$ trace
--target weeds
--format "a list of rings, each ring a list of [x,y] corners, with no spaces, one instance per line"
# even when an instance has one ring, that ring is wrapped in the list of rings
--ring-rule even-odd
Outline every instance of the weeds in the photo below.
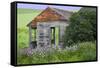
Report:
[[[62,62],[66,62],[81,61],[85,61],[96,60],[96,43],[88,42],[84,42],[82,43],[77,44],[79,45],[75,44],[77,45],[77,49],[75,50],[71,49],[73,50],[70,49],[69,51],[68,48],[67,48],[63,50],[53,50],[50,54],[50,52],[42,54],[44,53],[41,54],[39,53],[35,53],[31,56],[21,55],[23,56],[18,57],[18,64],[30,64],[45,63],[49,63]]]

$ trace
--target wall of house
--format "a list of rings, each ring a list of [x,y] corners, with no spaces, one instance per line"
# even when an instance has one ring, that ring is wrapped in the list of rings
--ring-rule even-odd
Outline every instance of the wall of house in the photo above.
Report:
[[[63,34],[64,36],[65,27],[68,26],[68,22],[64,21],[54,21],[50,22],[38,22],[37,25],[37,44],[39,48],[41,47],[45,48],[44,47],[48,48],[46,47],[51,47],[51,27],[58,27],[60,31],[59,36],[60,34],[60,40],[59,41],[63,40],[62,39]],[[55,40],[55,42],[56,42],[56,41]]]
[[[51,39],[50,35],[50,31],[49,24],[42,24],[38,23],[37,26],[37,44],[38,46],[36,47],[41,48],[46,48],[50,47],[51,43],[50,42],[50,37]]]

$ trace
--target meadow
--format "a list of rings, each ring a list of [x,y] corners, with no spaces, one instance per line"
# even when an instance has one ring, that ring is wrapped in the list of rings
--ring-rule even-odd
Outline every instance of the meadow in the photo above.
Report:
[[[83,42],[85,43],[80,43],[75,45],[75,46],[64,49],[65,50],[60,50],[54,49],[53,52],[49,53],[51,52],[47,53],[41,53],[43,54],[37,53],[33,53],[33,55],[31,56],[24,55],[19,57],[18,58],[17,62],[18,60],[18,64],[36,64],[45,63],[49,63],[64,62],[72,62],[83,61],[87,61],[96,60],[96,45],[95,44],[97,43],[93,42],[95,43],[91,42]]]
[[[36,53],[31,56],[24,55],[20,56],[17,56],[17,63],[20,64],[32,64],[43,63],[47,63],[62,62],[68,62],[79,61],[83,61],[96,60],[96,42],[85,42],[81,43],[73,44],[75,45],[71,47],[67,47],[63,50],[53,49],[53,52],[49,53],[41,54]],[[18,22],[17,30],[18,34],[17,35],[17,42],[18,46],[17,44],[17,49],[28,47],[29,47],[29,34],[27,24],[31,22],[30,21],[34,19],[38,14],[42,12],[42,10],[38,10],[26,9],[18,9],[17,12],[17,22],[18,20],[17,24]],[[56,38],[58,42],[58,36],[57,38],[58,33],[56,30],[56,35],[57,33]],[[33,35],[33,39],[34,37],[34,33],[31,35]],[[34,30],[32,31],[34,32]]]
[[[32,9],[21,9],[19,8],[19,9],[17,9],[17,20],[18,22],[17,22],[17,32],[18,32],[17,40],[18,39],[18,45],[17,46],[18,48],[24,48],[24,47],[27,47],[30,46],[28,44],[29,43],[29,33],[28,30],[30,29],[27,26],[28,23],[30,23],[30,21],[32,21],[41,12],[41,10],[32,10]],[[33,34],[34,34],[34,33]],[[34,35],[33,36],[34,36]]]

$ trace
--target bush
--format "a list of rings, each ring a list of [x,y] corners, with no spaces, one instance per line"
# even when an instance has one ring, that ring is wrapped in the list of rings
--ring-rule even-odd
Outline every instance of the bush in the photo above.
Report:
[[[66,27],[66,29],[64,39],[64,45],[70,46],[72,44],[80,42],[88,41],[92,41],[96,40],[96,24],[97,26],[96,21],[96,9],[94,8],[88,8],[84,7],[86,8],[81,8],[79,12],[73,14],[70,19],[70,23],[68,27]]]

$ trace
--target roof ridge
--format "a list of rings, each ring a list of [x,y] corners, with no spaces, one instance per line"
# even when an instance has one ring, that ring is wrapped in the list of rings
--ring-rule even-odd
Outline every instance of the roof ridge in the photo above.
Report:
[[[59,14],[63,16],[63,17],[67,19],[66,15],[67,13],[72,14],[74,13],[66,10],[55,8],[50,8],[55,11]]]
[[[59,10],[66,12],[73,13],[72,11],[64,10],[65,9],[55,8],[50,7],[48,8]]]
[[[34,23],[32,24],[33,27],[36,26],[36,23],[38,19],[38,21],[47,21],[47,20],[53,21],[53,20],[56,21],[56,20],[65,20],[68,21],[71,15],[73,14],[70,12],[69,11],[63,10],[62,9],[58,9],[58,8],[53,8],[49,6],[42,11],[42,10],[40,14],[37,15],[28,25],[32,23]],[[51,12],[51,14],[52,14],[52,10],[55,14],[58,14],[53,16],[53,15],[48,14],[47,12],[49,12],[50,13]],[[48,17],[47,19],[44,20],[41,20],[47,17]],[[48,16],[51,16],[51,19],[49,19],[49,17]],[[43,18],[43,15],[45,16],[47,16]],[[53,17],[55,17],[54,20]],[[56,16],[59,15],[58,17]],[[46,13],[44,13],[45,11]],[[42,13],[43,15],[41,15]],[[49,12],[49,11],[51,11]],[[41,16],[39,17],[39,16]],[[61,16],[59,17],[59,16]],[[44,14],[43,14],[44,13]],[[34,24],[34,25],[33,25]]]

